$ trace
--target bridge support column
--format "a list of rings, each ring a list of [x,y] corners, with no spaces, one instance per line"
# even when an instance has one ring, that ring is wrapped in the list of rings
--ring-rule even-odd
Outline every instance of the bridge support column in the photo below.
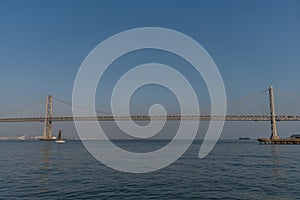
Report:
[[[43,140],[52,140],[52,106],[53,108],[52,100],[52,96],[50,95],[48,95],[46,101],[46,111],[44,125]]]
[[[269,138],[274,139],[279,139],[277,132],[276,121],[275,107],[274,98],[274,93],[272,85],[269,89],[269,93],[270,107],[271,123],[271,131],[272,129],[271,137]]]

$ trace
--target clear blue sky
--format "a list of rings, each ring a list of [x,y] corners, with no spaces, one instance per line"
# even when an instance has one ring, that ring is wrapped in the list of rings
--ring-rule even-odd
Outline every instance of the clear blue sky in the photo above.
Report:
[[[272,85],[276,88],[300,94],[299,88],[300,84],[300,1],[295,0],[279,1],[273,0],[257,1],[253,0],[249,1],[232,0],[182,1],[136,0],[116,1],[112,0],[104,1],[29,1],[0,0],[0,87],[1,99],[0,110],[17,107],[40,97],[50,94],[65,100],[71,101],[73,81],[82,61],[95,46],[105,39],[117,33],[133,28],[151,26],[170,28],[185,33],[203,45],[215,61],[223,77],[229,100],[254,92],[258,92]]]

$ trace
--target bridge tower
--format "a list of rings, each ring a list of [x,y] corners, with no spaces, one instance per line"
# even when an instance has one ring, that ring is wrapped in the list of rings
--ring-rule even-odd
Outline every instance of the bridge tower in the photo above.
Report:
[[[272,85],[269,89],[269,93],[270,107],[271,124],[271,132],[272,130],[271,137],[269,138],[274,139],[279,139],[277,132],[276,121],[275,107],[274,98],[274,93]]]
[[[52,140],[52,114],[53,108],[52,110],[53,106],[52,97],[51,95],[48,95],[46,101],[46,111],[44,125],[44,129],[43,136],[42,140]]]

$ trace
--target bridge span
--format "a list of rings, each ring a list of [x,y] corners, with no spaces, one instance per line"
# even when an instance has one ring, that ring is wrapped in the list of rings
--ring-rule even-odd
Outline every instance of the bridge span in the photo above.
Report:
[[[129,120],[137,121],[151,121],[149,120],[160,121],[164,120],[173,121],[183,120],[186,121],[222,121],[220,120],[229,121],[270,121],[272,118],[272,116],[264,115],[244,115],[246,116],[240,115],[232,115],[223,117],[221,116],[211,116],[207,115],[201,116],[188,116],[172,115],[167,116],[100,116],[94,117],[90,116],[86,117],[75,117],[71,116],[53,117],[47,118],[43,117],[21,118],[0,118],[0,122],[44,122],[47,120],[53,122],[57,122],[80,121],[131,121]],[[300,121],[300,116],[294,116],[284,115],[282,116],[276,116],[275,119],[277,121]]]
[[[0,122],[44,122],[44,128],[43,135],[42,139],[47,140],[52,140],[52,122],[84,121],[131,121],[129,120],[138,121],[146,121],[155,120],[153,121],[167,120],[171,121],[172,120],[176,121],[180,120],[191,121],[252,121],[267,121],[271,122],[271,134],[270,139],[275,140],[279,139],[277,132],[276,122],[281,121],[300,121],[300,116],[296,115],[275,115],[275,104],[274,99],[273,88],[272,86],[268,89],[269,93],[269,103],[270,115],[235,115],[219,116],[203,115],[199,116],[179,115],[177,114],[165,116],[150,116],[144,115],[122,116],[117,116],[110,113],[100,112],[103,114],[100,116],[53,116],[53,99],[51,95],[48,95],[46,99],[46,111],[44,117],[4,117],[0,118]],[[69,103],[60,100],[62,103],[77,107]],[[41,102],[31,105],[34,106],[40,104]]]

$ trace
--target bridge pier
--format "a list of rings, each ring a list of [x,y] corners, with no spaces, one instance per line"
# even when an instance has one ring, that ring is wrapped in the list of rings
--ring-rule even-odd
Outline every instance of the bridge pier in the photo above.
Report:
[[[50,95],[48,95],[46,101],[46,111],[44,125],[43,138],[42,136],[41,140],[53,140],[52,133],[52,117],[53,105],[52,96]]]
[[[269,91],[270,108],[271,122],[271,131],[272,131],[270,139],[279,139],[279,137],[277,133],[276,118],[275,110],[274,93],[273,88],[274,87],[270,86]]]

